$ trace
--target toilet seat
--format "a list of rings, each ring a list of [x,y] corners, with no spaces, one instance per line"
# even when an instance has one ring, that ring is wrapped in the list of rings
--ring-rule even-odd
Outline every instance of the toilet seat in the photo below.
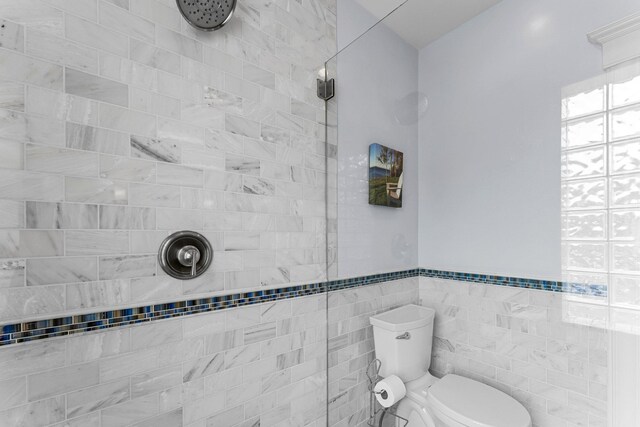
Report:
[[[428,374],[423,377],[407,384],[407,391],[406,402],[401,401],[398,409],[406,416],[413,414],[422,416],[422,425],[430,427],[434,424],[434,417],[449,427],[531,427],[531,418],[527,410],[516,400],[504,393],[494,388],[474,380],[456,375],[447,375],[439,380]]]
[[[445,419],[450,419],[461,425],[471,427],[531,427],[531,418],[527,410],[517,401],[501,391],[487,385],[471,379],[452,374],[445,376],[427,390],[427,400],[430,408],[434,411],[435,415]]]

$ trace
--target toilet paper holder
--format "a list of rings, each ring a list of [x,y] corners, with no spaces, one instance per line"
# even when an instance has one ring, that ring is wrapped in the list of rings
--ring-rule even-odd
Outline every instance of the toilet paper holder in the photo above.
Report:
[[[380,395],[384,398],[386,399],[387,397],[387,393],[384,389],[379,391],[373,390],[372,389],[372,393],[376,394],[377,396],[378,394]]]
[[[369,382],[368,387],[370,394],[370,398],[369,419],[367,423],[370,427],[377,427],[382,424],[376,422],[378,414],[382,413],[380,416],[390,415],[404,422],[402,427],[406,427],[409,422],[406,418],[400,416],[395,413],[395,405],[388,408],[383,408],[377,404],[376,406],[377,401],[375,397],[377,395],[382,395],[383,398],[387,398],[383,395],[387,392],[383,390],[378,391],[374,390],[376,385],[382,378],[379,374],[382,363],[379,359],[373,359],[367,367],[366,374]]]

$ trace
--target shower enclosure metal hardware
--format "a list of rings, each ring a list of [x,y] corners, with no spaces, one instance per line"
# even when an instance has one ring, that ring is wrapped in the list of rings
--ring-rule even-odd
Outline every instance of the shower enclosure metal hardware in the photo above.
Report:
[[[213,31],[219,29],[229,22],[234,12],[236,6],[237,0],[176,0],[177,6],[184,19],[192,26],[200,30],[209,31]]]
[[[335,80],[332,78],[328,80],[317,79],[317,95],[321,100],[327,101],[334,97],[335,93]]]
[[[181,231],[173,234],[168,237],[162,242],[158,255],[158,260],[160,265],[165,272],[172,277],[183,280],[192,279],[199,276],[205,272],[210,265],[213,258],[213,250],[208,240],[202,235],[193,231]]]
[[[400,416],[395,413],[397,406],[395,405],[388,408],[383,408],[377,404],[376,394],[382,394],[386,393],[385,391],[377,392],[374,390],[377,383],[383,379],[379,374],[382,363],[378,358],[371,361],[366,370],[366,374],[369,382],[368,387],[370,395],[369,420],[366,423],[371,427],[382,427],[383,418],[387,415],[392,416],[398,419],[398,423],[391,424],[400,427],[407,427],[409,421],[405,418]],[[380,417],[377,424],[378,413]],[[375,406],[379,406],[377,410]]]

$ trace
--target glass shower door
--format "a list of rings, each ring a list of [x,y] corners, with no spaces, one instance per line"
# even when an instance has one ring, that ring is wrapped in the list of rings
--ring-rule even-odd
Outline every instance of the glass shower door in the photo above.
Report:
[[[327,426],[365,426],[372,421],[367,367],[374,359],[374,343],[369,317],[381,311],[418,301],[417,277],[398,280],[366,282],[372,274],[416,268],[417,263],[417,245],[415,233],[417,226],[417,200],[404,200],[402,209],[369,206],[369,145],[378,143],[406,153],[405,164],[410,170],[404,182],[415,186],[417,179],[416,157],[413,153],[417,146],[417,50],[402,40],[387,25],[403,9],[403,3],[396,3],[388,9],[383,19],[353,2],[346,2],[338,5],[338,32],[339,54],[327,61],[320,80],[333,81],[335,92],[326,102],[327,214],[327,273],[329,280],[327,296],[327,383],[328,389]]]

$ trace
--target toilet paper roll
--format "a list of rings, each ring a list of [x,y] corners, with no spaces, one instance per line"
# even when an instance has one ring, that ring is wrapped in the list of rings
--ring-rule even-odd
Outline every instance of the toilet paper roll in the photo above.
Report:
[[[403,398],[406,394],[406,389],[402,380],[398,376],[392,375],[381,380],[375,385],[374,390],[377,400],[383,407],[387,408],[393,405]]]

